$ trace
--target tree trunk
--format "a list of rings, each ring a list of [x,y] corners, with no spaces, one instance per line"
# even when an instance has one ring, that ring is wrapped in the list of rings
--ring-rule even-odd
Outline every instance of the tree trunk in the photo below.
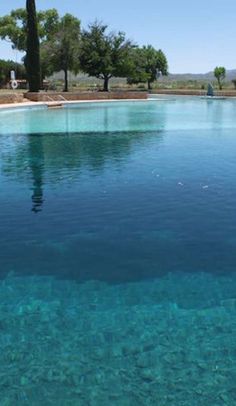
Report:
[[[222,90],[222,86],[220,78],[217,78],[219,90]]]
[[[26,66],[29,85],[29,92],[39,92],[41,83],[40,72],[40,51],[38,31],[38,27],[36,11],[35,0],[26,0],[27,22],[27,41],[26,62]]]
[[[151,90],[151,81],[148,80],[148,90]]]
[[[104,82],[103,91],[108,92],[109,90],[109,77],[105,77],[104,80]]]
[[[68,71],[66,70],[64,70],[64,90],[62,91],[67,92],[68,92]]]

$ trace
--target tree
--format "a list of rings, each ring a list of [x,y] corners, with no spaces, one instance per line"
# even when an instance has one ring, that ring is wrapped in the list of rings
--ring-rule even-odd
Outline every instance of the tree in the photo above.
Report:
[[[66,14],[59,22],[56,31],[49,38],[42,42],[41,47],[42,63],[43,73],[48,75],[54,72],[58,72],[62,70],[64,73],[65,80],[64,91],[68,92],[68,71],[72,71],[76,74],[79,68],[79,54],[81,41],[80,20],[69,14]]]
[[[126,77],[129,75],[131,67],[130,58],[130,52],[134,45],[128,40],[126,40],[124,32],[112,33],[114,32],[107,33],[107,26],[97,22],[90,25],[88,30],[84,30],[82,34],[82,43],[80,55],[80,65],[82,70],[90,76],[92,76],[104,80],[103,91],[109,91],[109,80],[113,77]]]
[[[26,52],[27,46],[27,12],[26,8],[21,8],[14,10],[8,15],[4,16],[0,18],[0,38],[9,42],[12,44],[12,48],[21,51]],[[49,9],[45,11],[37,11],[38,32],[39,38],[40,43],[52,40],[53,35],[59,30],[59,17],[58,13],[56,9]],[[42,49],[41,68],[41,78],[43,79],[46,74],[52,74],[53,72],[52,67],[45,58],[43,59],[45,53]],[[23,61],[26,62],[25,56]]]
[[[216,77],[218,84],[220,90],[222,90],[222,82],[225,78],[226,74],[226,69],[223,67],[216,67],[214,71],[214,76]]]
[[[168,64],[167,59],[165,55],[162,50],[157,50],[150,45],[141,48],[137,48],[133,50],[132,55],[133,65],[133,69],[131,74],[128,79],[128,83],[132,84],[133,83],[143,83],[147,82],[148,87],[149,91],[151,88],[151,84],[157,79],[159,74],[166,75],[168,74]]]
[[[40,88],[41,83],[40,70],[40,52],[39,43],[38,26],[36,12],[35,0],[26,0],[27,19],[27,23],[26,27],[27,31],[26,46],[26,55],[25,62],[27,73],[29,85],[29,92],[38,92]]]
[[[76,73],[78,70],[79,61],[80,31],[80,21],[68,13],[60,19],[57,10],[53,9],[47,9],[49,10],[37,12],[38,31],[40,43],[41,65],[41,73],[42,79],[62,69],[65,74],[65,90],[68,90],[68,69]],[[0,18],[0,38],[8,41],[12,43],[12,47],[21,51],[26,51],[27,23],[26,24],[27,14],[25,9],[12,10],[11,14]]]
[[[24,8],[18,8],[20,9],[12,10],[10,14],[0,17],[0,39],[8,41],[12,43],[12,48],[21,51],[26,51],[27,25],[27,10]],[[37,13],[38,31],[40,43],[42,41],[49,40],[52,36],[58,29],[59,17],[58,13],[56,9],[49,9],[45,11],[38,11]]]

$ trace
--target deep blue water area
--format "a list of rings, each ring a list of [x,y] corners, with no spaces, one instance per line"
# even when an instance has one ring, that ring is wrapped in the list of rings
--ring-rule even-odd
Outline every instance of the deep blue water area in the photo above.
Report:
[[[233,116],[229,118],[229,113],[235,114],[236,102],[215,101],[208,106],[209,116],[205,113],[206,101],[191,101],[191,112],[185,111],[188,102],[154,102],[135,104],[128,104],[82,108],[83,118],[82,127],[83,131],[79,132],[81,111],[79,107],[51,113],[44,110],[20,113],[28,125],[29,117],[33,123],[31,132],[26,133],[23,124],[0,137],[1,164],[0,225],[0,243],[1,247],[0,266],[2,276],[12,271],[18,274],[45,274],[75,278],[79,280],[96,279],[112,282],[117,282],[144,279],[177,271],[221,273],[234,272],[236,260],[236,211],[236,127]],[[71,132],[50,132],[50,113],[57,124],[62,114],[67,114],[67,125],[73,127]],[[111,119],[110,127],[114,131],[107,131],[104,110]],[[93,113],[95,122],[99,120],[98,131],[90,127]],[[47,132],[37,132],[36,123],[47,127]],[[204,124],[205,128],[195,129],[198,122]],[[123,132],[121,121],[126,113]],[[86,115],[88,115],[88,130],[86,131]],[[181,117],[183,121],[183,129],[179,128]],[[225,122],[223,114],[222,109],[227,111]],[[145,122],[151,130],[144,130]],[[9,129],[13,124],[8,122]]]
[[[236,402],[235,382],[236,378],[236,179],[236,100],[210,100],[179,98],[139,102],[87,103],[49,110],[45,108],[0,111],[0,406],[234,406]]]

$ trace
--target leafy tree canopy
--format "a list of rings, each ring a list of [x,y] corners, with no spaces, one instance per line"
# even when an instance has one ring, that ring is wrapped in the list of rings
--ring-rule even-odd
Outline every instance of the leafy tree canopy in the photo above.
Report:
[[[151,88],[151,84],[157,79],[159,74],[166,75],[168,74],[168,64],[167,59],[165,55],[161,50],[157,50],[150,45],[141,48],[137,48],[133,50],[132,55],[133,67],[132,72],[128,79],[128,83],[132,84],[133,83],[143,83],[147,82],[149,90]]]
[[[25,8],[21,8],[11,11],[11,13],[0,18],[0,37],[2,40],[6,40],[12,43],[12,48],[22,51],[26,51],[27,24],[27,12]],[[58,13],[56,9],[49,9],[49,10],[37,12],[38,28],[38,32],[40,41],[46,40],[51,38],[54,33],[58,30],[59,18]]]
[[[80,56],[80,61],[81,69],[90,76],[94,76],[104,80],[104,91],[108,91],[109,78],[113,77],[126,77],[129,75],[131,67],[130,55],[130,51],[134,46],[129,39],[127,41],[123,32],[114,33],[114,32],[107,33],[107,26],[97,22],[96,22],[90,25],[88,30],[84,30],[82,34],[82,44]]]
[[[43,78],[61,70],[65,71],[65,90],[68,90],[68,70],[77,73],[79,64],[79,51],[81,31],[80,28],[80,20],[68,13],[60,19],[57,9],[48,9],[47,11],[37,11],[38,33],[40,42],[41,66],[41,73]],[[26,51],[27,47],[27,12],[25,8],[20,8],[12,11],[10,14],[0,18],[0,38],[11,42],[13,48],[22,51]]]
[[[222,82],[225,78],[226,74],[226,70],[225,67],[223,67],[219,66],[221,67],[216,67],[214,70],[214,76],[216,77],[218,84],[220,90],[222,90]]]

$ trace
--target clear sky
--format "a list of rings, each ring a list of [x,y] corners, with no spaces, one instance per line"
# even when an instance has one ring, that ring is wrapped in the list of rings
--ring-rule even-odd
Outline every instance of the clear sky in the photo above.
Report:
[[[236,0],[141,0],[65,0],[36,0],[37,9],[57,8],[61,14],[68,12],[80,17],[83,27],[97,19],[109,25],[111,30],[121,30],[126,32],[127,36],[140,45],[151,44],[156,48],[160,48],[166,53],[169,63],[169,70],[173,73],[204,73],[213,69],[218,65],[224,66],[228,69],[236,68],[235,44],[236,34],[236,25],[235,21],[236,11]],[[11,9],[25,6],[25,0],[1,0],[0,7],[0,16],[9,13]],[[0,41],[0,58],[16,58],[15,52],[11,51],[9,44]],[[21,55],[17,55],[18,61]]]

